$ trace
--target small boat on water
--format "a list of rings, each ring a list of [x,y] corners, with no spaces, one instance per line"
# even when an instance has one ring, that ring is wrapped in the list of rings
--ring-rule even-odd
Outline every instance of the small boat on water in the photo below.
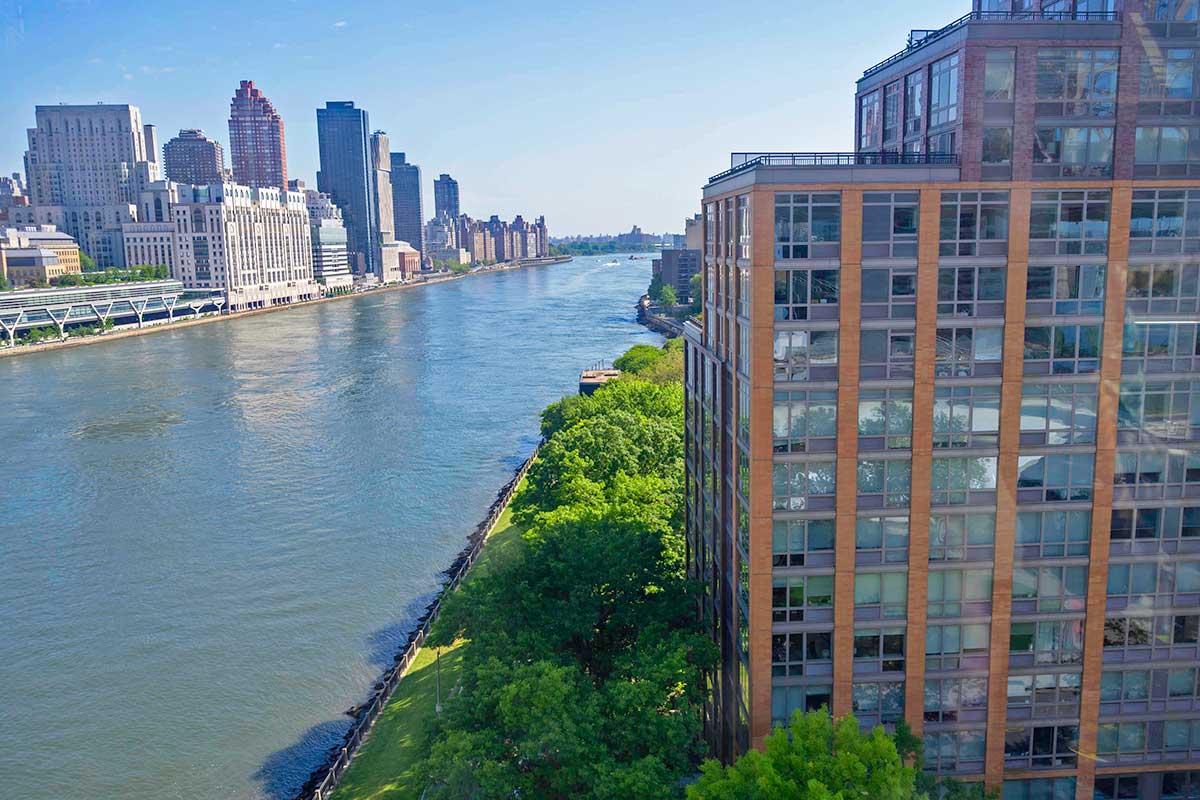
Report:
[[[620,262],[616,260],[611,260],[602,265],[605,266],[618,266]]]

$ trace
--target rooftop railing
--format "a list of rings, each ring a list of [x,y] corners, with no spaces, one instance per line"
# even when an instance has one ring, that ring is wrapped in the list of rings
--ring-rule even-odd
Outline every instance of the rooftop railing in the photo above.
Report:
[[[905,165],[958,166],[960,156],[950,153],[906,153],[889,152],[843,152],[731,153],[731,168],[710,178],[710,183],[761,166],[794,167],[827,167]]]
[[[865,70],[863,74],[864,79],[905,58],[914,52],[948,35],[974,21],[995,22],[1083,22],[1116,21],[1119,17],[1117,11],[973,11],[937,30],[914,31],[910,34],[908,46],[892,56]]]

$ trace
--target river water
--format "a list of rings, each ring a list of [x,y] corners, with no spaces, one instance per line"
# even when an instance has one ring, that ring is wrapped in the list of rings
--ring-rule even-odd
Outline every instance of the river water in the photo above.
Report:
[[[649,281],[649,259],[603,267],[608,257],[500,273],[49,353],[0,360],[0,780],[5,795],[30,800],[286,798],[349,726],[341,711],[364,698],[497,491],[536,443],[539,410],[576,388],[579,371],[637,344],[662,341],[635,323],[633,305]]]

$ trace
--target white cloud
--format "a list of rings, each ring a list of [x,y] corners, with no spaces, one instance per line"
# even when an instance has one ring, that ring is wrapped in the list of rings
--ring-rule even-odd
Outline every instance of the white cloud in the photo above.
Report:
[[[284,44],[280,42],[276,42],[272,45],[273,49],[280,49],[284,48]]]
[[[339,20],[334,23],[334,27],[339,28],[346,27],[348,23],[344,20]]]
[[[133,80],[134,76],[130,73],[124,73],[122,77],[126,80]]]

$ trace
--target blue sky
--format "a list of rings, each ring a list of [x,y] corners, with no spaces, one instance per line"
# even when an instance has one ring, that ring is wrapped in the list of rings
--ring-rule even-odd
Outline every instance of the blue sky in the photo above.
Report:
[[[5,124],[0,127],[0,175],[19,169],[35,104],[104,102],[137,104],[164,142],[181,127],[200,127],[227,146],[228,102],[240,79],[254,79],[285,118],[290,175],[314,183],[317,164],[315,109],[327,100],[354,100],[424,172],[426,206],[432,208],[432,178],[445,171],[459,178],[464,211],[476,216],[544,213],[553,234],[615,232],[637,224],[647,231],[681,231],[683,218],[698,209],[700,185],[727,166],[730,150],[851,150],[853,84],[862,69],[900,49],[910,28],[937,28],[969,10],[969,0],[863,0],[855,4],[805,1],[673,2],[391,2],[283,0],[168,0],[150,5],[129,0],[0,0],[0,42],[10,74],[0,90]]]

